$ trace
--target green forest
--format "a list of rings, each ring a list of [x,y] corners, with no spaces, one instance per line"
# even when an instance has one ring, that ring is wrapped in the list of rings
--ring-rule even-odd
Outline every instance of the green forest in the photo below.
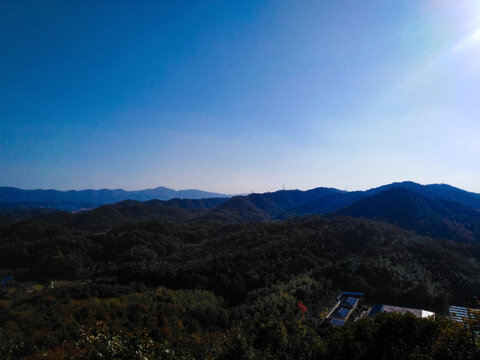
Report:
[[[479,337],[480,317],[464,324],[453,322],[447,315],[449,305],[475,307],[480,291],[480,244],[455,242],[430,238],[385,223],[348,217],[326,218],[319,216],[308,216],[275,222],[229,223],[207,220],[178,223],[159,221],[128,223],[100,232],[89,231],[32,220],[4,226],[0,229],[0,305],[0,359],[11,359],[473,359],[480,358]],[[434,319],[418,319],[412,315],[384,314],[348,322],[344,327],[332,327],[322,321],[340,291],[359,291],[365,294],[362,305],[387,304],[431,310],[438,314]]]

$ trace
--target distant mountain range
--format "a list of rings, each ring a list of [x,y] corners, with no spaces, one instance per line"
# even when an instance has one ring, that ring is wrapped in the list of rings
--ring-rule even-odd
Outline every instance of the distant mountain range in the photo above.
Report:
[[[459,241],[480,241],[480,195],[442,184],[434,185],[422,185],[411,182],[395,183],[364,191],[349,192],[331,188],[318,188],[306,191],[294,190],[284,190],[275,192],[242,196],[193,199],[150,200],[145,202],[130,200],[102,206],[92,210],[77,213],[63,212],[44,212],[25,211],[25,218],[33,218],[37,220],[86,230],[101,231],[110,228],[148,221],[186,222],[193,221],[216,221],[234,223],[262,221],[275,221],[293,217],[319,214],[331,217],[347,216],[370,219],[390,223],[422,235]],[[22,220],[21,211],[16,211],[13,219],[17,221]]]
[[[67,191],[49,190],[27,190],[11,187],[0,187],[0,209],[16,209],[24,207],[52,208],[71,211],[86,208],[92,208],[107,204],[112,204],[120,201],[129,200],[146,201],[155,199],[162,200],[169,200],[174,198],[191,199],[196,199],[226,197],[228,195],[203,191],[194,189],[180,190],[175,190],[164,187],[134,191],[128,191],[121,189],[82,190],[78,191],[74,190]]]
[[[331,188],[318,188],[306,191],[292,190],[284,190],[271,193],[257,194],[252,194],[245,196],[237,196],[232,198],[210,211],[209,216],[219,219],[229,219],[237,221],[246,217],[248,221],[274,220],[306,215],[327,214],[340,210],[361,200],[384,192],[388,190],[402,188],[416,196],[428,199],[437,199],[455,202],[474,209],[480,210],[480,194],[468,192],[445,184],[423,185],[411,182],[403,182],[390,184],[364,191],[355,191],[349,192]],[[391,204],[394,206],[399,204]]]

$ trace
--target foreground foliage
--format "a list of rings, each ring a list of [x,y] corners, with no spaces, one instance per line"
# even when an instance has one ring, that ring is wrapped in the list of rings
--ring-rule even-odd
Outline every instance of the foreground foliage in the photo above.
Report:
[[[320,321],[340,290],[365,291],[365,303],[385,303],[422,308],[444,314],[449,304],[470,305],[480,293],[480,245],[461,244],[422,237],[386,224],[349,218],[328,219],[313,217],[278,222],[229,225],[205,221],[185,224],[149,222],[130,225],[100,233],[85,232],[34,222],[19,223],[2,229],[0,233],[0,278],[13,275],[13,279],[0,287],[0,359],[382,359],[478,359],[477,319],[462,325],[441,317],[423,320],[411,316],[387,315],[361,319],[342,328],[331,328]]]

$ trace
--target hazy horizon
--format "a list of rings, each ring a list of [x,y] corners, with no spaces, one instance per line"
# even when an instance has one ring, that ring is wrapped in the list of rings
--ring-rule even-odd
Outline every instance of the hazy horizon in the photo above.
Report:
[[[113,188],[104,187],[75,189],[69,188],[20,188],[22,190],[47,190],[70,191],[99,190],[117,190],[134,191],[151,190],[157,188],[166,188],[177,191],[197,190],[225,195],[247,195],[253,193],[247,191],[236,193],[225,193],[211,189],[203,189],[196,187],[178,188],[160,185],[158,186],[139,188],[123,188],[125,187]],[[298,190],[305,191],[320,187],[329,188],[334,188],[339,190],[354,191],[363,191],[368,190],[393,183],[412,182],[411,180],[405,180],[401,181],[396,181],[389,183],[379,184],[371,187],[359,188],[343,188],[336,186],[317,186],[310,188],[297,188],[293,187],[291,188],[283,187],[276,189],[271,189],[263,191],[252,191],[255,193],[259,193],[274,192],[282,190]],[[439,183],[424,183],[414,182],[423,185],[449,185],[469,192],[476,193],[475,191],[468,189],[462,188],[453,184]],[[0,185],[0,187],[8,187],[19,188],[14,186],[6,186]]]
[[[163,186],[175,189],[196,189],[227,194],[274,191],[284,188],[310,189],[320,186],[359,190],[407,180],[424,184],[444,183],[480,194],[480,50],[480,2],[472,0],[454,2],[446,0],[406,1],[380,0],[362,1],[342,0],[338,1],[254,2],[157,2],[140,5],[134,2],[49,2],[5,1],[0,6],[0,186],[67,190],[97,188],[136,190]]]

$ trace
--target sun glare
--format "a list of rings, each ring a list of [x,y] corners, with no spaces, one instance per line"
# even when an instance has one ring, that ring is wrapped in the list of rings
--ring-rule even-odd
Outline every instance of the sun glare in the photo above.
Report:
[[[451,51],[452,53],[456,53],[456,52],[465,50],[469,48],[479,42],[480,38],[480,28],[476,30],[471,34],[463,39],[452,48]]]

